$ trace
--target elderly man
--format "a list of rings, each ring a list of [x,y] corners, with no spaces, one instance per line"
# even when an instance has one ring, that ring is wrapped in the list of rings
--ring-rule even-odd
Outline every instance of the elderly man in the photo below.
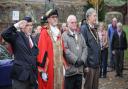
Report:
[[[72,15],[69,15],[67,19],[68,30],[64,32],[62,36],[64,44],[64,53],[65,59],[67,66],[65,66],[66,73],[65,74],[65,89],[81,89],[82,81],[83,67],[87,57],[87,47],[84,39],[81,33],[77,31],[77,21],[76,16]]]
[[[14,64],[12,68],[12,71],[11,76],[13,80],[13,81],[12,85],[13,89],[35,89],[37,88],[35,84],[36,84],[37,78],[37,72],[36,68],[37,70],[36,61],[36,57],[38,53],[38,49],[37,49],[36,45],[31,36],[33,24],[32,19],[29,17],[25,17],[25,18],[12,26],[6,30],[2,33],[2,36],[5,40],[11,44],[13,50],[14,56]],[[20,32],[16,30],[19,29],[20,29]]]
[[[117,77],[122,77],[123,75],[123,70],[124,56],[124,50],[128,49],[127,48],[127,41],[126,34],[123,30],[123,26],[122,23],[118,22],[117,25],[117,30],[114,32],[112,42],[112,52],[114,56],[115,54],[115,60],[116,58],[115,62],[116,76]]]
[[[109,42],[109,46],[110,54],[109,52],[110,58],[110,64],[111,70],[115,69],[115,62],[114,55],[112,53],[112,47],[111,49],[113,36],[114,33],[117,29],[117,18],[114,17],[112,20],[112,23],[109,25],[108,30],[108,34]]]
[[[46,25],[42,27],[38,43],[39,53],[38,58],[37,56],[38,66],[38,70],[39,72],[38,77],[39,89],[62,89],[63,87],[63,64],[62,59],[63,57],[62,52],[63,54],[62,46],[61,33],[57,26],[58,22],[58,14],[57,10],[50,9],[46,14],[47,22],[48,22],[47,25]]]
[[[99,73],[100,57],[100,43],[98,37],[97,29],[95,28],[96,22],[97,17],[96,10],[92,8],[91,8],[87,10],[86,15],[86,20],[87,22],[81,26],[81,31],[83,35],[87,45],[88,49],[88,54],[86,63],[85,67],[87,68],[84,69],[85,75],[85,82],[84,89],[98,89],[98,85]]]

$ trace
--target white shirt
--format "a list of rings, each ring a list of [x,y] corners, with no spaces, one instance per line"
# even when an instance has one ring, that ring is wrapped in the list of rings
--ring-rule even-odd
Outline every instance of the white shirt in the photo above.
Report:
[[[78,40],[78,39],[77,35],[75,31],[74,32],[69,29],[69,31],[71,34],[72,35],[76,34],[75,35],[75,39]]]
[[[90,29],[91,28],[94,28],[94,25],[89,24]]]
[[[54,40],[57,41],[57,37],[58,37],[60,33],[59,29],[55,26],[55,27],[50,25],[50,27],[52,34]]]

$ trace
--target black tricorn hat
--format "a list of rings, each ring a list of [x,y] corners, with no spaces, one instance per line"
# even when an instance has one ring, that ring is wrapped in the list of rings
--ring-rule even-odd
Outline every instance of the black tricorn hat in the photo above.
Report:
[[[45,16],[48,18],[53,15],[57,15],[58,17],[58,11],[55,9],[50,9],[50,10],[46,12]]]

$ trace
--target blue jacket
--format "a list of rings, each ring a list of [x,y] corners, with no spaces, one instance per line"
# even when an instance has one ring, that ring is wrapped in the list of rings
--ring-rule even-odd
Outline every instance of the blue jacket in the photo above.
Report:
[[[116,27],[115,30],[112,26],[112,24],[110,24],[110,26],[108,28],[108,34],[110,45],[111,45],[114,32],[116,31]]]
[[[87,23],[86,23],[82,25],[81,28],[81,32],[83,35],[87,45],[88,50],[88,54],[86,63],[87,67],[98,68],[100,63],[100,43],[98,38],[98,34],[97,33],[94,37],[94,34],[89,27]],[[96,34],[97,32],[97,30],[95,29]]]

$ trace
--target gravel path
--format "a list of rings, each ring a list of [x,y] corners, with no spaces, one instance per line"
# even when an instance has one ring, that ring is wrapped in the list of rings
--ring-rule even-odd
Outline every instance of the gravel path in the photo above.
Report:
[[[109,72],[108,71],[107,78],[100,78],[99,87],[99,89],[128,89],[128,61],[126,62],[125,63],[124,72],[123,73],[123,77],[119,78],[121,77],[115,77],[115,71]]]

